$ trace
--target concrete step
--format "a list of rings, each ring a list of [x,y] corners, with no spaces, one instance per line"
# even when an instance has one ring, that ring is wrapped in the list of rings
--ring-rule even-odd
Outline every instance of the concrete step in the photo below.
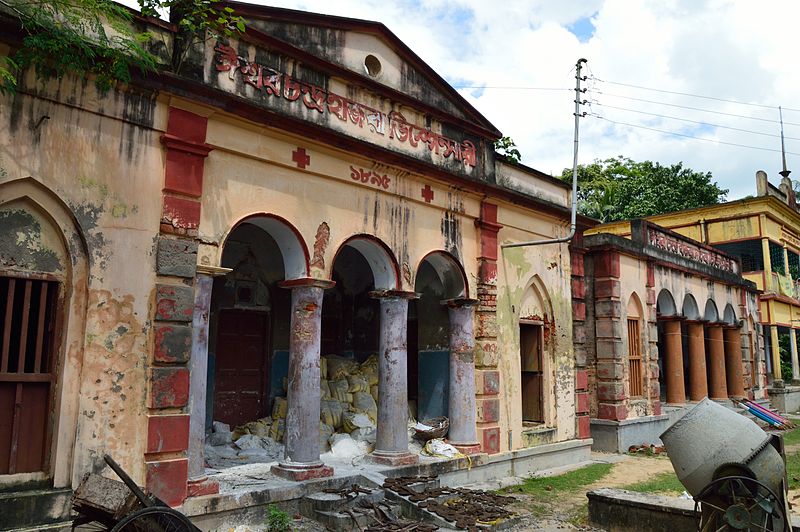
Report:
[[[362,488],[369,491],[369,493],[358,493],[357,495],[348,497],[335,493],[318,492],[307,495],[301,502],[301,513],[313,518],[315,512],[319,511],[328,512],[333,512],[355,507],[360,505],[362,501],[368,501],[374,503],[382,502],[384,499],[384,491],[379,489]]]
[[[371,510],[356,507],[351,509],[352,515],[342,511],[317,511],[314,519],[318,522],[324,525],[330,530],[345,532],[355,530],[362,530],[377,523]],[[395,519],[402,519],[400,507],[396,505],[382,505],[382,509],[388,513]]]
[[[72,521],[63,521],[45,525],[39,525],[31,527],[19,528],[11,529],[4,532],[71,532],[72,528]]]
[[[43,530],[46,525],[55,524],[69,520],[72,498],[72,489],[41,489],[34,490],[0,493],[0,530],[12,530],[29,528],[35,530]]]
[[[434,524],[445,529],[452,529],[455,525],[451,522],[444,519],[434,513],[419,507],[417,503],[412,502],[406,498],[388,489],[386,493],[387,500],[397,504],[399,506],[400,512],[404,518]],[[438,499],[444,499],[449,498],[449,496],[444,496]]]

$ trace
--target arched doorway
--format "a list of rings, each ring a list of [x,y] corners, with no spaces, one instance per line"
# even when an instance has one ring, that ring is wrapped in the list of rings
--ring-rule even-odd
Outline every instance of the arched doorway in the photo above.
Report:
[[[685,386],[683,372],[683,360],[680,321],[681,317],[678,313],[674,298],[668,290],[662,289],[658,295],[656,304],[657,316],[659,380],[661,400],[666,403],[681,404],[685,402]]]
[[[644,348],[644,343],[642,337],[643,312],[641,302],[637,294],[632,292],[627,305],[627,330],[628,352],[628,373],[629,397],[634,398],[641,398],[645,397],[646,386],[645,369],[647,360],[643,356]]]
[[[419,420],[448,415],[448,401],[450,374],[450,322],[448,310],[443,301],[466,297],[467,291],[466,278],[457,260],[444,251],[436,251],[427,255],[421,262],[417,270],[414,290],[420,297],[409,304],[408,335],[408,393],[410,412]]]
[[[379,347],[380,303],[369,294],[377,290],[394,290],[397,286],[397,270],[393,257],[382,243],[368,236],[358,236],[350,239],[341,246],[333,261],[331,278],[336,284],[333,288],[325,292],[322,310],[322,341],[321,348],[323,356],[336,355],[354,359],[359,363],[365,361],[369,356],[377,353]]]
[[[264,417],[269,413],[275,396],[285,396],[284,381],[289,367],[289,336],[291,291],[279,288],[279,282],[306,276],[307,252],[295,230],[285,221],[274,216],[258,215],[240,222],[226,237],[220,266],[231,269],[229,273],[214,280],[211,300],[209,350],[207,425],[214,419],[235,426]]]
[[[520,395],[523,429],[543,425],[550,425],[553,418],[550,414],[552,389],[550,348],[553,322],[547,296],[539,278],[535,277],[533,281],[526,290],[520,302],[519,327],[520,362]]]

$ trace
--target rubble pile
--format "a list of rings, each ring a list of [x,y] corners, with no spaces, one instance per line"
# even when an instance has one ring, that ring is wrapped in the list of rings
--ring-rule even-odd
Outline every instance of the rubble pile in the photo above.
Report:
[[[378,357],[373,354],[360,364],[354,359],[333,355],[324,356],[320,360],[320,386],[321,398],[320,429],[319,435],[321,452],[335,458],[352,458],[369,453],[376,438],[378,386]],[[286,397],[287,379],[283,378],[283,395],[274,398],[271,415],[236,427],[232,430],[227,424],[215,421],[206,443],[206,461],[211,468],[219,468],[257,462],[274,462],[283,458],[284,452],[285,423],[288,406]]]

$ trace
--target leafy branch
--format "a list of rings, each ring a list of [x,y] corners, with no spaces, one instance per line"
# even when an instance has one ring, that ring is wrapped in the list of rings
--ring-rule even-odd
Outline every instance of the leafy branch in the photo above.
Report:
[[[138,31],[131,11],[108,0],[0,0],[0,11],[17,19],[23,34],[21,45],[14,54],[0,59],[0,92],[15,92],[20,74],[29,67],[35,67],[38,76],[61,78],[68,74],[93,75],[99,89],[108,90],[117,82],[129,83],[132,77],[132,71],[137,70],[145,74],[156,70],[159,65],[158,58],[147,49],[154,37],[153,33]],[[218,0],[139,0],[141,15],[158,18],[160,10],[169,10],[179,32],[170,67],[178,72],[190,47],[209,38],[233,37],[245,31],[244,18],[235,15],[230,7],[218,8]]]

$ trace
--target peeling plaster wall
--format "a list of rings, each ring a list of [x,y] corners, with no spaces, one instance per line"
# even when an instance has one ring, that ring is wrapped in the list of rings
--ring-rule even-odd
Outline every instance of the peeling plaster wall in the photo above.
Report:
[[[60,424],[56,435],[55,486],[75,486],[85,472],[103,470],[102,454],[110,453],[137,482],[144,483],[144,468],[146,376],[151,340],[150,320],[154,286],[154,248],[160,214],[160,195],[163,179],[163,149],[158,141],[166,120],[166,110],[153,95],[118,91],[99,94],[88,79],[38,80],[30,73],[21,80],[16,95],[4,95],[0,100],[0,191],[28,182],[22,194],[40,194],[53,204],[42,208],[51,217],[60,204],[66,212],[60,221],[71,255],[57,260],[71,265],[66,308],[75,311],[85,305],[86,310],[69,314],[63,342],[67,354],[61,353],[63,378],[58,399]],[[40,250],[50,247],[51,236],[30,234],[14,237],[32,252],[25,260],[25,269],[49,270],[55,265]],[[2,205],[5,221],[13,222],[16,204]],[[82,248],[87,251],[88,270],[82,272],[78,250]],[[4,234],[0,254],[6,253],[7,241]],[[6,193],[0,192],[0,206]]]
[[[498,261],[497,324],[500,355],[501,391],[502,404],[500,409],[501,449],[515,448],[523,447],[519,323],[520,318],[537,317],[524,314],[538,311],[536,306],[541,304],[545,325],[544,362],[545,372],[545,425],[556,429],[553,442],[575,438],[575,363],[572,339],[573,334],[570,277],[570,255],[566,244],[547,245],[504,249]],[[555,220],[540,216],[535,218],[523,210],[503,205],[498,214],[498,222],[505,227],[499,231],[498,240],[502,243],[547,238],[566,233],[566,228]],[[532,285],[541,303],[533,304],[526,293]]]

